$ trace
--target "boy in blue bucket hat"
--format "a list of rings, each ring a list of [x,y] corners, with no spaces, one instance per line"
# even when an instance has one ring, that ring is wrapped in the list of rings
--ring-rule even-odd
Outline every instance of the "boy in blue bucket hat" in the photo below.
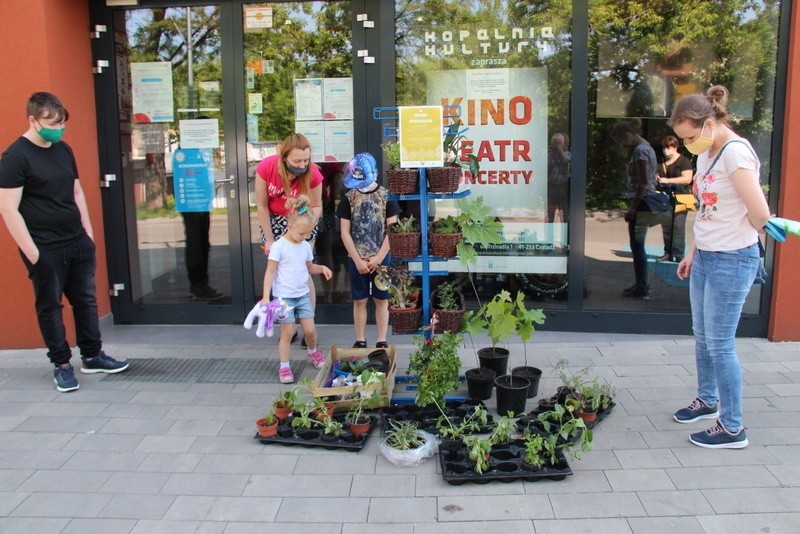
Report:
[[[335,212],[340,219],[340,225],[342,241],[348,253],[348,267],[353,303],[355,338],[354,348],[366,348],[367,299],[372,296],[376,311],[377,348],[388,347],[387,336],[389,315],[388,310],[389,292],[377,288],[374,283],[374,276],[381,265],[388,266],[391,261],[387,229],[389,225],[397,222],[397,216],[401,211],[398,202],[388,200],[389,190],[377,183],[377,165],[374,157],[368,153],[361,153],[354,156],[349,163],[347,173],[343,180],[343,185],[350,189],[342,198]]]

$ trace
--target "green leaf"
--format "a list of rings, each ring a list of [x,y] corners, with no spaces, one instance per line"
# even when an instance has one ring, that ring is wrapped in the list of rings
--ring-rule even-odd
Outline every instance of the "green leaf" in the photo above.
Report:
[[[473,265],[477,264],[477,255],[476,251],[472,245],[463,241],[459,241],[456,246],[456,253],[458,257],[460,262],[464,265]]]

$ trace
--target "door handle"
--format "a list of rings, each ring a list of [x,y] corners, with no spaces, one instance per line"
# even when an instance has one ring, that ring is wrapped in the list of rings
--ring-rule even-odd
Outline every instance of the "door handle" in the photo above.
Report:
[[[215,183],[231,183],[231,184],[235,182],[235,177],[234,175],[230,175],[227,179],[214,180]]]

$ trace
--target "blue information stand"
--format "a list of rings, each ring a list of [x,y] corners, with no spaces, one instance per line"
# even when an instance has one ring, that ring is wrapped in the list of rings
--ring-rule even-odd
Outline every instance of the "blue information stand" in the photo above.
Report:
[[[419,168],[419,194],[390,195],[388,199],[399,201],[405,200],[412,201],[419,201],[420,209],[421,256],[404,259],[408,262],[417,262],[421,263],[421,269],[413,271],[414,274],[420,276],[422,281],[422,325],[428,325],[430,320],[430,276],[445,276],[450,273],[446,270],[432,271],[430,267],[431,262],[446,262],[447,258],[433,257],[429,255],[428,240],[428,201],[442,199],[458,199],[470,195],[471,191],[467,190],[457,193],[427,193],[427,169]],[[382,121],[396,121],[399,115],[397,107],[376,107],[373,111],[373,118]],[[460,116],[460,106],[456,105],[442,106],[447,118],[454,118]],[[397,128],[387,124],[384,128],[384,137],[397,137]],[[425,335],[429,335],[428,330]]]
[[[430,256],[428,245],[428,201],[432,200],[464,198],[472,192],[468,190],[456,193],[427,193],[427,169],[419,168],[419,193],[415,194],[390,195],[388,199],[399,201],[405,200],[412,201],[419,201],[420,211],[421,256],[403,259],[408,262],[420,262],[421,268],[412,272],[420,277],[422,282],[421,292],[422,304],[422,325],[428,325],[430,320],[430,298],[431,290],[430,277],[435,276],[445,276],[450,273],[446,270],[431,270],[430,262],[445,262],[449,259]],[[398,107],[376,107],[373,111],[373,119],[387,121],[396,121],[398,117]],[[449,109],[445,116],[451,118],[460,116],[460,106],[443,106],[444,109]],[[383,132],[385,137],[397,137],[397,128],[387,124]],[[408,383],[416,381],[416,377],[412,376],[396,377],[398,383]],[[393,398],[392,401],[401,404],[414,403],[414,398]],[[464,397],[446,397],[446,400],[464,400]],[[416,390],[416,386],[406,384],[406,390]],[[426,337],[430,337],[430,329],[423,332]],[[459,378],[463,381],[463,376]]]

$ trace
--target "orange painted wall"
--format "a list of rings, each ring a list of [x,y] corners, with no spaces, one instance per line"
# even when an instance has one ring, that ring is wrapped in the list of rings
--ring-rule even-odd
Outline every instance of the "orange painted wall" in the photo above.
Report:
[[[89,29],[88,1],[84,0],[27,0],[16,2],[4,2],[0,19],[0,70],[3,78],[0,86],[0,152],[27,129],[25,106],[29,95],[37,91],[48,91],[58,95],[70,113],[65,139],[74,150],[94,229],[98,260],[96,281],[100,317],[110,313],[110,305],[99,181],[96,117]],[[43,347],[33,306],[33,291],[16,246],[4,224],[0,224],[0,299],[0,349]],[[65,322],[68,332],[74,331],[68,304],[65,310]],[[69,339],[74,346],[74,335]]]
[[[800,1],[796,0],[792,4],[789,59],[788,69],[781,183],[778,216],[800,221],[800,153],[797,149],[797,141],[800,137],[800,34]],[[800,300],[800,279],[796,278],[800,261],[800,239],[791,238],[777,246],[774,274],[774,282],[768,338],[773,341],[800,341],[800,324],[797,320],[797,304]]]

